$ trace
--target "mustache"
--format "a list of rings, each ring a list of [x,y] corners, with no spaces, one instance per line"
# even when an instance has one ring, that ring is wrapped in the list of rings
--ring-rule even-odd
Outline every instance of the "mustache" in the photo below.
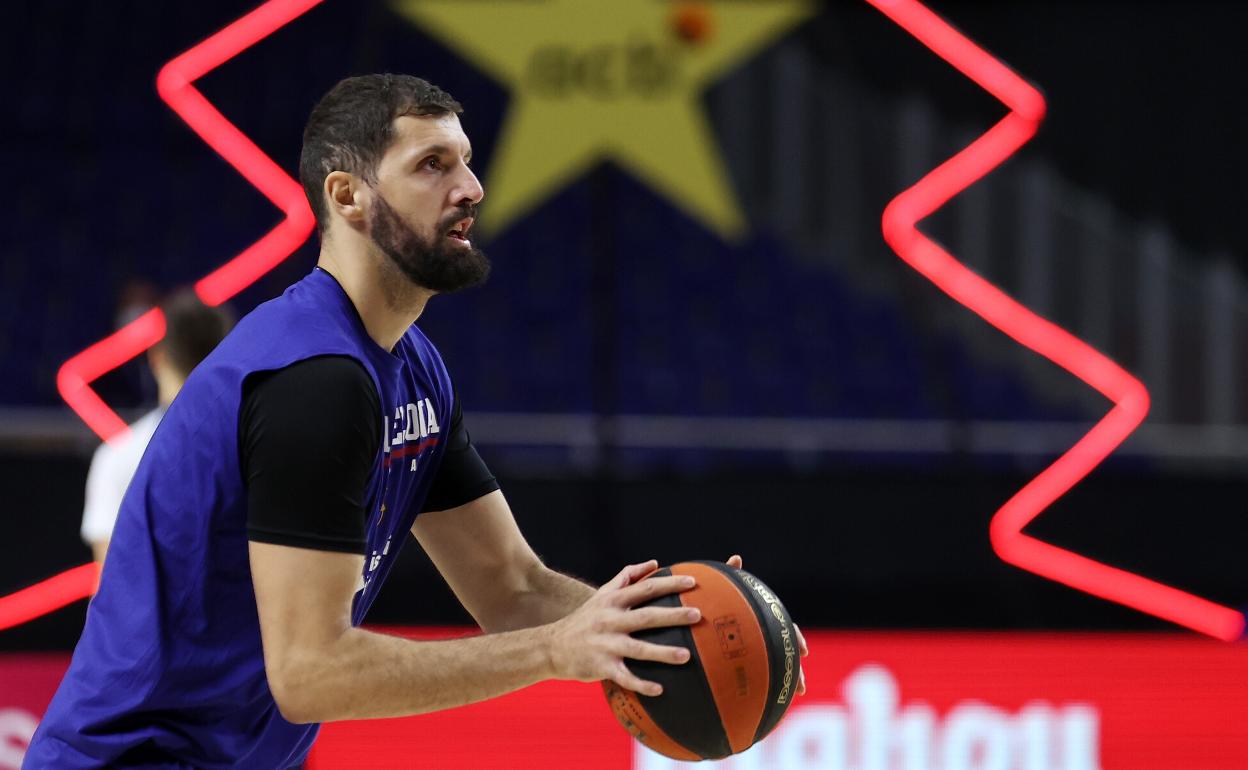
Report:
[[[454,212],[443,219],[439,224],[439,231],[447,229],[455,223],[465,218],[471,217],[475,220],[477,218],[478,204],[467,203],[469,204],[461,204]]]

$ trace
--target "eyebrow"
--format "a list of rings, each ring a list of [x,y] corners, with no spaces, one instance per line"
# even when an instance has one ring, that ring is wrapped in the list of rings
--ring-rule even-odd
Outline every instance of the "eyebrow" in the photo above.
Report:
[[[419,158],[424,158],[430,155],[453,155],[454,151],[450,146],[442,144],[436,144],[425,148],[414,154]],[[472,155],[472,150],[470,147],[465,156],[466,161],[471,161]]]

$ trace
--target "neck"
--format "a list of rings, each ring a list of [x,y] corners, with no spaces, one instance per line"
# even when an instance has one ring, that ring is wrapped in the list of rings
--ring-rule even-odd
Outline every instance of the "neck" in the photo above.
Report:
[[[153,374],[157,384],[157,394],[160,407],[168,408],[185,382],[185,378],[172,372],[162,371],[153,368]]]
[[[386,351],[392,351],[407,330],[421,315],[429,298],[434,293],[413,284],[390,259],[376,250],[361,245],[350,254],[344,254],[342,249],[328,242],[323,242],[317,266],[329,273],[338,281],[354,306],[370,338]]]

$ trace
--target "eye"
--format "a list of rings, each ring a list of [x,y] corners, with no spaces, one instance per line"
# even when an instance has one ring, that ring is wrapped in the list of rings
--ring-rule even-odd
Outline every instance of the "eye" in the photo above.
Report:
[[[431,156],[422,163],[422,168],[430,170],[437,171],[442,169],[442,161],[436,156]]]

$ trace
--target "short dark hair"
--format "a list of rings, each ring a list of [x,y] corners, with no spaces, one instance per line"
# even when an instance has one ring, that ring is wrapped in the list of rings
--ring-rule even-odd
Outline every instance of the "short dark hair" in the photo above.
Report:
[[[184,289],[172,293],[159,304],[166,320],[166,333],[160,344],[170,362],[183,376],[187,376],[226,336],[234,324],[234,315],[224,306],[210,307],[204,304],[192,290]]]
[[[316,218],[319,232],[323,232],[328,220],[328,207],[323,194],[324,180],[329,173],[338,170],[354,174],[373,182],[377,166],[393,139],[393,121],[400,116],[436,116],[462,113],[462,106],[446,92],[421,78],[388,73],[349,77],[338,82],[314,107],[305,126],[299,169],[301,183]]]

